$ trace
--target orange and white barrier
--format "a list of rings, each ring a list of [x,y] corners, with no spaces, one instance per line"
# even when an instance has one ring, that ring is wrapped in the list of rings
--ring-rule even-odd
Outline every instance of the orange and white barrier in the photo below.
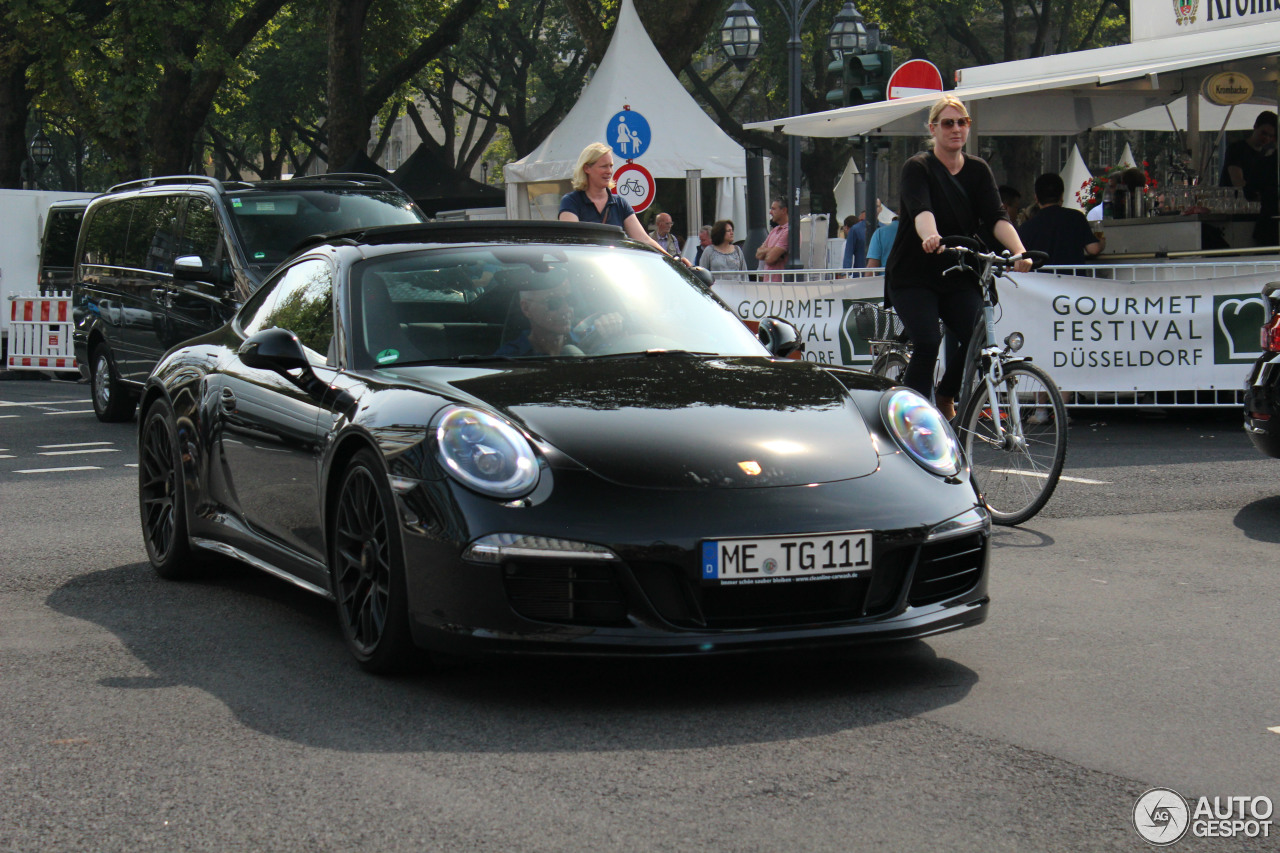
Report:
[[[71,328],[70,294],[51,294],[40,296],[10,295],[7,369],[47,371],[79,371],[72,346]]]

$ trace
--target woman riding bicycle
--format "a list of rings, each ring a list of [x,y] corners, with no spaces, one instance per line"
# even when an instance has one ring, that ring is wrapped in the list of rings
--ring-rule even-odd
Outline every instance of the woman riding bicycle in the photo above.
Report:
[[[971,273],[945,272],[953,263],[943,255],[942,235],[994,235],[1009,251],[1020,255],[1025,249],[1001,202],[997,183],[986,161],[963,153],[970,133],[970,119],[963,103],[953,96],[944,96],[929,110],[928,131],[933,139],[932,149],[907,159],[901,174],[900,228],[886,266],[892,302],[915,347],[903,382],[929,398],[941,342],[940,320],[950,332],[953,344],[947,352],[946,369],[936,389],[935,404],[947,419],[955,418],[955,398],[962,382],[964,351],[984,303],[976,277]],[[1031,260],[1018,260],[1014,271],[1030,272]]]

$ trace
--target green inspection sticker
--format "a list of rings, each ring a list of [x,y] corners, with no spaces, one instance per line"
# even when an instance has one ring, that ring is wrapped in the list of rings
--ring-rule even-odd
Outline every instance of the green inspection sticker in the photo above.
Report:
[[[399,358],[400,355],[397,349],[386,349],[379,353],[376,357],[377,362],[380,364],[386,364],[394,362]]]
[[[254,253],[254,259],[261,259],[265,258],[265,252],[259,252]]]
[[[237,198],[232,198],[232,207],[239,208],[243,206],[241,200]]]

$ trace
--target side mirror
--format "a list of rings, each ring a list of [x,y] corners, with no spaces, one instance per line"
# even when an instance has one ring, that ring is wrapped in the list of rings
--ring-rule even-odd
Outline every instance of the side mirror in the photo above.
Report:
[[[711,287],[714,283],[714,276],[709,270],[700,266],[694,266],[691,271],[708,287]]]
[[[787,357],[797,352],[804,352],[804,342],[800,340],[799,331],[794,325],[787,321],[777,317],[768,317],[760,321],[757,334],[760,341],[773,356],[781,358]]]
[[[216,278],[215,272],[201,257],[194,255],[185,255],[175,258],[173,270],[174,279],[182,281],[213,282]]]
[[[273,328],[258,332],[246,340],[239,349],[239,356],[242,362],[251,368],[269,370],[282,373],[294,369],[302,369],[305,373],[310,371],[310,365],[303,348],[296,335],[285,329]]]

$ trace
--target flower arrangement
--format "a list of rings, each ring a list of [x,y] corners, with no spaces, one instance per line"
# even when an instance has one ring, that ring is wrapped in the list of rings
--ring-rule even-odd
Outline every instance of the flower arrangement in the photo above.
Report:
[[[1139,190],[1145,195],[1154,193],[1157,183],[1150,175],[1148,161],[1144,160],[1140,168],[1118,165],[1106,167],[1100,174],[1086,179],[1076,191],[1076,201],[1086,211],[1102,202],[1107,186],[1124,186],[1132,192]]]

